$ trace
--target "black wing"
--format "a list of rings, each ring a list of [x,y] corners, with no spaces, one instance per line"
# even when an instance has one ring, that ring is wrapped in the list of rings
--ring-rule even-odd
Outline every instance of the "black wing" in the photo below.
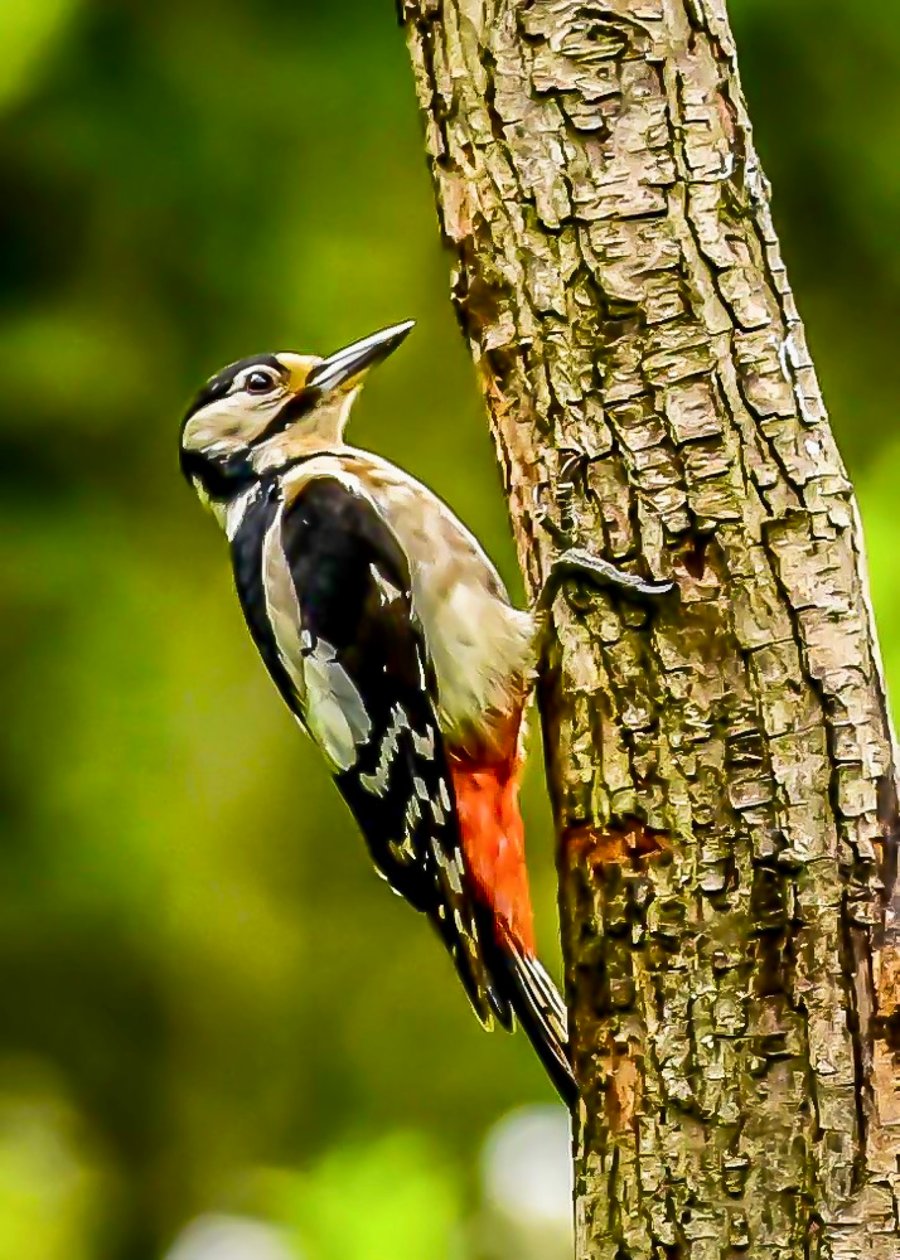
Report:
[[[480,1019],[488,1021],[491,1009],[507,1027],[512,1017],[508,1001],[497,993],[485,963],[480,912],[469,894],[451,780],[434,704],[435,686],[425,644],[413,612],[407,561],[394,535],[368,498],[335,476],[310,478],[285,505],[254,505],[256,523],[247,517],[234,542],[235,577],[252,633],[280,691],[332,763],[336,782],[360,825],[375,864],[396,891],[431,919],[452,955],[463,984]],[[278,590],[279,551],[291,590]],[[258,548],[260,564],[244,557]]]

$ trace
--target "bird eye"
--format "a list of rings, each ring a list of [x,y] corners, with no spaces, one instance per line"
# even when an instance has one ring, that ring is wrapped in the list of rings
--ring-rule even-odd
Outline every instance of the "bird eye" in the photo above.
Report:
[[[273,373],[265,370],[258,369],[249,373],[244,382],[244,388],[247,392],[255,394],[263,394],[272,391],[278,383]]]

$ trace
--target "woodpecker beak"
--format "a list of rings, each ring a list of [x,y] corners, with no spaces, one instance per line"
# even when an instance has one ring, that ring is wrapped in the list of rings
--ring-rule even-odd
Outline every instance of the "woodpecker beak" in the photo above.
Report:
[[[305,387],[325,394],[354,382],[371,367],[387,358],[405,339],[414,326],[415,321],[410,320],[380,330],[334,353],[312,367],[306,379]]]

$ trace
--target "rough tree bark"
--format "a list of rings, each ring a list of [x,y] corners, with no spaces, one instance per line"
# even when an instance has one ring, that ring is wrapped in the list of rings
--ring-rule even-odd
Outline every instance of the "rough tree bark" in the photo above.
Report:
[[[534,590],[558,543],[536,520],[540,512],[623,566],[678,580],[679,596],[650,612],[592,591],[567,590],[554,607],[555,641],[541,685],[545,738],[560,844],[561,912],[575,1061],[585,1100],[575,1126],[577,1252],[580,1259],[874,1257],[900,1256],[900,971],[894,884],[897,816],[894,753],[852,492],[833,441],[770,219],[769,192],[755,153],[723,0],[401,0],[444,232],[456,255],[453,296],[482,378],[509,496],[521,563]]]

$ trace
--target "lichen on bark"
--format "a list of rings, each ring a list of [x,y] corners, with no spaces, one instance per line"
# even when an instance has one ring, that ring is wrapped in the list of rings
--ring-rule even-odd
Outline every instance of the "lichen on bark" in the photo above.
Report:
[[[572,585],[558,599],[540,691],[550,783],[560,840],[561,916],[575,1063],[584,1098],[575,1126],[577,1255],[583,1260],[844,1257],[896,1258],[900,1251],[900,969],[894,885],[897,817],[896,767],[853,493],[834,443],[776,239],[722,0],[401,0],[444,234],[455,255],[453,297],[485,389],[523,570],[536,590],[557,546],[541,515],[626,568],[676,579],[679,595],[650,609]]]

